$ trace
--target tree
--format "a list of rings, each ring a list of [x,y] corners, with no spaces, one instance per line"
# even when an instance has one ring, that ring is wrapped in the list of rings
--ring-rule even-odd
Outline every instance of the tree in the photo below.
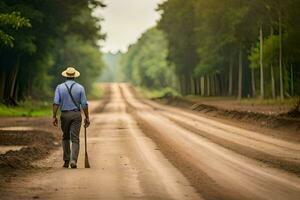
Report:
[[[4,27],[9,27],[13,29],[13,30],[17,30],[21,28],[27,28],[31,27],[30,21],[27,19],[23,17],[21,17],[19,12],[13,12],[9,14],[3,13],[5,14],[0,14],[0,35],[0,40],[3,44],[7,46],[12,47],[14,46],[13,42],[14,38],[8,33],[7,33],[3,30],[1,30],[2,29],[1,27],[6,28]]]
[[[172,68],[167,61],[167,57],[168,53],[167,44],[165,37],[162,32],[155,28],[151,28],[143,34],[136,44],[130,46],[128,52],[122,56],[121,61],[124,70],[128,76],[128,80],[129,80],[136,85],[153,89],[159,89],[169,87],[174,87],[173,81],[174,79],[173,69]]]
[[[104,6],[101,1],[91,0],[87,1],[81,0],[70,0],[62,1],[56,0],[34,1],[13,1],[5,0],[1,2],[0,10],[2,14],[0,16],[0,28],[4,30],[1,35],[9,35],[6,46],[5,44],[0,46],[0,100],[10,104],[16,105],[17,101],[27,96],[39,97],[43,97],[47,98],[47,94],[50,95],[51,81],[56,82],[56,75],[50,74],[58,71],[52,69],[60,65],[57,59],[57,49],[53,50],[67,38],[73,36],[78,38],[78,43],[74,43],[70,49],[79,48],[91,53],[91,56],[95,56],[96,51],[99,58],[102,56],[98,50],[99,48],[97,44],[98,40],[102,40],[104,37],[100,32],[100,24],[101,20],[92,16],[93,9],[98,6]],[[13,48],[11,45],[13,41]]]
[[[299,77],[299,24],[297,20],[300,15],[300,4],[298,0],[261,0],[246,1],[238,0],[193,0],[188,2],[181,0],[168,0],[161,4],[158,10],[162,12],[161,18],[157,27],[165,33],[168,44],[168,61],[174,64],[176,73],[181,87],[181,94],[234,95],[239,99],[243,97],[255,97],[257,88],[262,98],[275,97],[277,92],[281,97],[299,94],[299,81],[293,77]]]
[[[177,76],[180,83],[181,93],[184,94],[190,94],[195,92],[192,89],[192,74],[197,64],[198,60],[197,51],[195,30],[194,28],[196,20],[195,17],[195,13],[193,12],[195,0],[186,1],[178,0],[169,0],[159,5],[158,10],[162,12],[162,17],[158,24],[158,28],[164,32],[168,41],[168,61],[175,65],[175,72]]]

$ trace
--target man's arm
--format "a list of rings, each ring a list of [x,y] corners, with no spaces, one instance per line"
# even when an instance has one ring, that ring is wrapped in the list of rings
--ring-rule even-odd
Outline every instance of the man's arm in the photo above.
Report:
[[[60,100],[61,100],[59,91],[58,86],[55,91],[54,101],[53,106],[53,111],[52,122],[54,126],[57,126],[58,122],[57,117],[56,117],[58,109],[60,104]]]
[[[85,128],[89,127],[90,123],[89,117],[88,104],[87,99],[86,97],[84,88],[82,88],[81,95],[81,106],[84,112],[85,116],[85,121],[84,119],[85,125],[84,123]]]
[[[58,122],[57,115],[56,117],[57,113],[58,110],[59,106],[60,105],[55,104],[53,104],[53,115],[52,122],[54,126],[57,126]]]

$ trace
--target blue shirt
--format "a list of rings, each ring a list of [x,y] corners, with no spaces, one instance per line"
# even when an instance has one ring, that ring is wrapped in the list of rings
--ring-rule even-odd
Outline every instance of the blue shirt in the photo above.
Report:
[[[70,88],[73,83],[75,83],[73,87],[71,92],[73,97],[77,104],[77,105],[81,105],[81,108],[86,108],[88,105],[87,99],[85,93],[84,87],[81,85],[72,80],[67,80],[66,82],[59,85],[56,87],[54,99],[54,104],[56,104],[60,106],[60,110],[63,111],[67,111],[74,110],[78,109],[72,100],[65,85],[65,83],[66,83],[69,88]]]

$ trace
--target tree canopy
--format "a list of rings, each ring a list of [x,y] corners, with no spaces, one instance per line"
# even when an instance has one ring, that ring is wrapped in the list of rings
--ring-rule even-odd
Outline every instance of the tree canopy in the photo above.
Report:
[[[13,1],[5,0],[0,2],[0,100],[10,104],[14,104],[19,100],[25,97],[48,98],[52,93],[52,89],[61,79],[60,74],[63,68],[75,65],[82,73],[81,81],[88,88],[101,72],[102,66],[101,53],[97,44],[99,40],[105,39],[101,31],[101,19],[92,16],[93,8],[106,6],[101,1],[93,0],[68,0],[62,1],[56,0],[34,1]]]
[[[167,46],[167,41],[163,33],[155,28],[152,28],[143,34],[136,44],[130,46],[127,53],[122,56],[120,61],[123,71],[126,76],[126,80],[129,80],[136,85],[146,87],[153,89],[168,87],[172,87],[174,84],[174,78],[172,66],[167,62],[167,57],[168,53]]]
[[[265,95],[271,98],[271,92],[277,96],[283,97],[300,93],[299,87],[300,80],[292,77],[299,77],[299,24],[297,20],[300,15],[300,0],[278,0],[247,1],[235,0],[193,0],[189,1],[177,0],[167,0],[160,4],[158,9],[161,13],[161,18],[157,27],[165,33],[168,44],[168,61],[175,65],[175,72],[180,82],[182,94],[225,95],[235,95],[239,97],[256,96],[256,91],[260,91],[260,97],[265,98],[263,91],[265,88],[270,92]],[[257,82],[261,82],[258,88]]]

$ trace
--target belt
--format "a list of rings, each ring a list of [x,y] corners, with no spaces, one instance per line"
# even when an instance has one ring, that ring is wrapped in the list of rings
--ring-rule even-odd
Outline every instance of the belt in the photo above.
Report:
[[[80,112],[80,110],[76,109],[72,109],[74,110],[63,110],[60,112]]]

